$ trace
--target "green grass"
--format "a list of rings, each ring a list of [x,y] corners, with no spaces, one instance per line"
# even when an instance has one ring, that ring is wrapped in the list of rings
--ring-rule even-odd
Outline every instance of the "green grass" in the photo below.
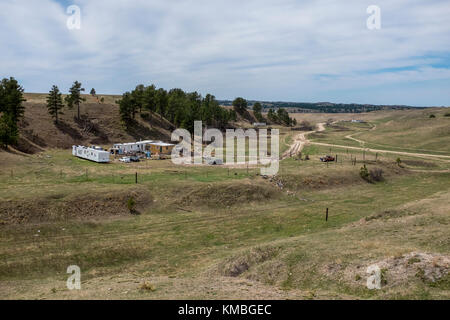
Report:
[[[215,186],[241,185],[248,188],[270,183],[258,176],[258,168],[197,167],[193,166],[177,167],[169,161],[152,161],[129,165],[119,164],[100,165],[72,157],[68,151],[52,150],[43,155],[8,163],[0,171],[0,199],[30,201],[46,199],[51,203],[86,194],[100,195],[114,191],[120,192],[137,188],[148,191],[155,200],[141,215],[115,218],[107,217],[79,220],[57,220],[47,223],[0,226],[0,283],[9,289],[0,297],[32,297],[66,294],[58,283],[66,279],[65,269],[74,263],[81,267],[84,281],[110,281],[108,285],[121,288],[123,284],[110,280],[115,277],[127,279],[130,275],[165,277],[160,286],[173,293],[172,297],[191,297],[190,293],[176,293],[175,282],[189,280],[187,291],[196,288],[196,280],[208,272],[213,272],[212,278],[218,277],[214,266],[256,247],[279,248],[277,256],[251,266],[245,275],[270,287],[283,289],[286,293],[301,292],[304,298],[336,297],[343,298],[394,298],[400,296],[412,298],[444,298],[448,278],[431,286],[414,282],[408,286],[376,292],[367,290],[364,285],[364,270],[358,273],[362,279],[358,285],[354,273],[345,281],[342,271],[327,273],[324,268],[335,264],[344,269],[359,264],[363,265],[395,255],[415,251],[450,253],[450,246],[445,240],[449,217],[443,213],[450,187],[450,173],[432,173],[432,169],[446,169],[449,165],[434,161],[430,172],[413,172],[397,166],[394,155],[379,155],[376,162],[374,154],[309,144],[302,152],[311,156],[311,161],[284,160],[278,175],[285,185],[278,197],[259,201],[211,206],[209,201],[192,206],[182,205],[180,201],[192,191]],[[382,167],[386,174],[386,182],[370,184],[360,180],[359,169],[365,163],[369,168]],[[317,159],[325,154],[338,155],[338,163],[323,164]],[[386,212],[400,213],[368,220],[365,224],[360,224],[361,219]],[[20,291],[22,281],[33,283],[27,292]],[[104,293],[92,290],[87,297],[105,297]],[[292,141],[292,135],[285,135],[284,147]],[[422,163],[411,163],[408,168],[422,168]],[[329,222],[325,221],[325,208],[329,208]],[[153,294],[160,298],[163,292],[157,289]],[[349,126],[356,132],[367,128]],[[357,156],[357,165],[353,166],[350,159]],[[422,205],[419,200],[435,199]],[[142,293],[134,292],[132,296],[140,298]],[[418,160],[402,156],[402,160]],[[219,195],[209,194],[212,200]],[[41,287],[49,288],[44,294]],[[135,184],[136,171],[139,184]],[[288,195],[287,191],[293,192],[295,196]]]
[[[370,123],[364,124],[344,122],[340,122],[336,125],[332,127],[327,127],[327,131],[311,134],[310,138],[316,142],[357,147],[363,147],[375,149],[383,149],[395,151],[431,154],[450,155],[449,143],[450,135],[450,124],[449,119],[439,115],[438,119],[431,119],[425,114],[417,115],[417,112],[413,114],[406,114],[402,116],[388,117],[375,120]],[[347,136],[351,136],[356,139],[364,141],[363,145],[357,141],[347,138]]]

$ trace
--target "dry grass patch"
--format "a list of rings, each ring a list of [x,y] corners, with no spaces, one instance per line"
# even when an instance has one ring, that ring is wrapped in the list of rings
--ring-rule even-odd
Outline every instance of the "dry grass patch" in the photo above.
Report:
[[[263,202],[273,200],[279,198],[281,194],[279,190],[268,183],[261,182],[255,183],[255,181],[246,179],[242,181],[210,184],[201,186],[193,187],[193,190],[189,192],[180,199],[176,203],[183,205],[200,207],[204,206],[211,207],[221,207],[242,206],[246,204]]]
[[[136,205],[134,209],[138,212],[147,208],[153,201],[150,193],[142,189],[131,189],[133,190],[98,193],[84,193],[74,196],[61,193],[54,193],[42,198],[2,201],[0,204],[0,223],[6,225],[13,224],[36,223],[74,219],[89,219],[110,216],[125,216],[130,215],[130,210],[127,204],[130,198],[135,200]]]

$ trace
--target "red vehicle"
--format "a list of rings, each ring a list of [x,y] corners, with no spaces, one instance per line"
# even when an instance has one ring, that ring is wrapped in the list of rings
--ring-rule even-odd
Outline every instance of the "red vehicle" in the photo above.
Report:
[[[333,162],[335,161],[335,157],[329,156],[327,156],[319,159],[323,162]]]

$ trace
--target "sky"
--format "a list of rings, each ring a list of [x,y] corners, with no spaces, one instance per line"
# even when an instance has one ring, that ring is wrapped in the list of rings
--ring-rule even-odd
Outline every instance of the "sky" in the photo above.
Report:
[[[168,89],[175,88],[213,94],[219,99],[232,99],[239,96],[253,100],[278,101],[395,104],[419,106],[450,106],[450,0],[321,0],[311,1],[289,0],[67,0],[1,0],[0,5],[0,77],[15,77],[28,92],[48,92],[54,83],[65,93],[76,79],[88,90],[94,87],[99,94],[119,94],[132,89],[138,84],[151,84]],[[371,4],[380,7],[381,29],[368,29],[367,21],[371,15],[366,10]],[[80,29],[70,29],[67,25],[68,18],[73,22],[72,12],[66,12],[70,4],[80,7]]]

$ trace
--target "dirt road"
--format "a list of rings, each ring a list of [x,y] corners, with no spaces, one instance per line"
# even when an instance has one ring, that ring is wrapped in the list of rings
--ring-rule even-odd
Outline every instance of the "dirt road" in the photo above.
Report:
[[[440,155],[431,154],[415,153],[403,152],[399,151],[395,151],[380,149],[376,149],[357,147],[348,146],[342,145],[338,145],[325,143],[313,142],[308,142],[311,144],[316,145],[333,147],[340,148],[345,148],[351,150],[357,150],[375,153],[383,153],[394,154],[410,156],[415,157],[426,158],[441,159],[444,161],[448,161],[442,159],[450,159],[450,156]]]
[[[309,142],[308,138],[307,140],[307,135],[312,134],[310,133],[325,131],[325,124],[323,123],[318,123],[317,125],[317,129],[318,130],[301,133],[296,136],[294,141],[290,148],[283,154],[282,159],[283,160],[296,155],[303,150],[303,149]]]
[[[317,123],[317,130],[303,133],[301,133],[295,137],[294,143],[291,146],[283,155],[282,160],[293,156],[299,153],[303,149],[305,145],[309,144],[332,147],[363,151],[375,153],[380,153],[393,154],[416,157],[432,159],[440,159],[446,162],[450,162],[450,160],[443,160],[446,159],[450,159],[450,156],[442,155],[430,154],[416,153],[397,151],[388,150],[382,149],[373,149],[369,148],[348,146],[308,141],[307,137],[310,133],[325,131],[325,123]],[[359,143],[364,147],[365,142],[361,140],[351,137],[354,135],[349,135],[345,137]]]

